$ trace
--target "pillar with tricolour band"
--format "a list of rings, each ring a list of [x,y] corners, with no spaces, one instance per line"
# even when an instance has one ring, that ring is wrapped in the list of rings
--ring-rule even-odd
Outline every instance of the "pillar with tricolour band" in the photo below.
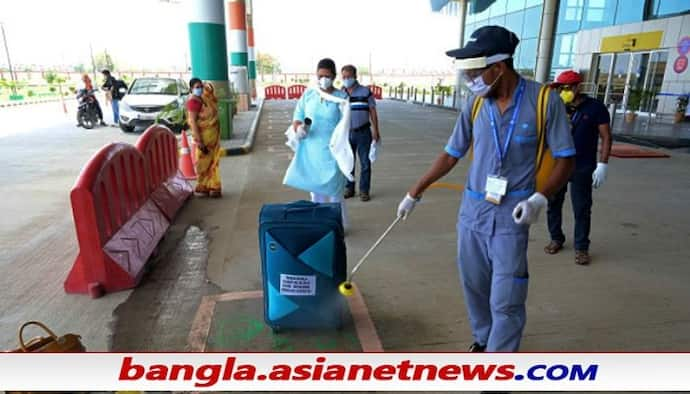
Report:
[[[256,63],[254,39],[253,18],[253,11],[252,0],[246,0],[247,24],[247,34],[248,56],[248,74],[250,93],[252,99],[256,99],[257,95],[256,88]]]
[[[228,38],[227,46],[230,57],[230,79],[237,94],[237,100],[238,111],[247,111],[249,107],[248,59],[247,44],[246,10],[245,5],[245,0],[226,0],[226,4],[225,12],[227,20]]]
[[[215,94],[218,99],[218,115],[221,131],[221,138],[229,139],[232,133],[232,115],[229,110],[230,90],[228,76],[228,63],[227,58],[223,0],[187,1],[188,7],[188,33],[190,45],[190,53],[192,69],[192,76],[200,79],[213,85]]]

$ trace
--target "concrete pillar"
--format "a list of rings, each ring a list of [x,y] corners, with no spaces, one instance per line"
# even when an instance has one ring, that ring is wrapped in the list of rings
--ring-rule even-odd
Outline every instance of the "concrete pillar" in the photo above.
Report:
[[[464,47],[464,41],[466,20],[467,8],[467,0],[459,0],[459,22],[460,26],[459,33],[459,46],[460,48]],[[455,96],[455,107],[459,109],[461,105],[460,94],[462,90],[463,83],[460,71],[456,69],[456,73]]]
[[[559,6],[559,0],[544,0],[543,7],[538,47],[537,62],[535,76],[535,81],[542,83],[548,82],[552,59],[557,18],[557,14]]]
[[[256,86],[256,66],[255,45],[254,40],[253,17],[253,11],[252,0],[247,0],[247,5],[246,9],[247,15],[247,35],[248,57],[248,75],[250,92],[252,99],[256,99],[257,95]]]
[[[189,1],[188,18],[188,32],[190,47],[190,53],[192,69],[192,76],[199,78],[206,82],[211,83],[214,87],[215,94],[219,100],[218,114],[222,138],[229,139],[232,131],[232,121],[226,104],[222,104],[230,97],[228,74],[228,70],[225,29],[223,17],[223,0],[205,0],[203,1]]]
[[[231,79],[234,83],[234,88],[237,93],[237,103],[238,111],[247,111],[249,108],[249,84],[247,76],[248,70],[247,36],[245,0],[228,0],[226,3],[226,12],[228,35],[228,40],[227,45],[232,69],[231,72]],[[236,70],[241,67],[245,70]]]

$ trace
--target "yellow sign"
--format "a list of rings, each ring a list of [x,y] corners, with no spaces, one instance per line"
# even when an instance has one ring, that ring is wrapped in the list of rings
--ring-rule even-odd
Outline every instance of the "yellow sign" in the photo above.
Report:
[[[654,31],[652,32],[638,33],[614,36],[603,37],[601,41],[600,50],[601,53],[618,52],[633,51],[650,50],[659,48],[661,44],[663,35],[663,31]]]

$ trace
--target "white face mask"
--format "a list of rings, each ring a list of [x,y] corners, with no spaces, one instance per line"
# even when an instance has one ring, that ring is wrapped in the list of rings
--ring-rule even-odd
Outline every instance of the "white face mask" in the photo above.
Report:
[[[485,97],[500,78],[503,73],[501,72],[489,86],[485,83],[481,74],[472,80],[470,81],[466,81],[465,83],[468,89],[476,96]]]
[[[331,78],[325,77],[321,77],[319,80],[319,85],[321,89],[328,89],[332,87],[333,81]]]

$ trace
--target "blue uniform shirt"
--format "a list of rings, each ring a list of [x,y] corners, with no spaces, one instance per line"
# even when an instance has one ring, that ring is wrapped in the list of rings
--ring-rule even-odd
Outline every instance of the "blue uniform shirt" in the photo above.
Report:
[[[369,88],[356,82],[353,89],[352,94],[348,93],[346,88],[343,88],[343,92],[349,97],[351,109],[351,129],[357,129],[369,123],[369,109],[376,106],[375,100],[373,95]]]
[[[610,123],[610,116],[606,107],[599,101],[586,95],[583,101],[575,108],[571,116],[572,130],[576,151],[576,168],[596,167],[599,133],[598,126]]]
[[[516,225],[512,218],[512,211],[518,202],[530,196],[535,190],[537,139],[536,109],[538,96],[541,85],[533,81],[521,79],[526,83],[514,131],[506,156],[503,160],[503,168],[499,171],[499,159],[497,155],[491,124],[490,109],[494,111],[500,143],[502,150],[505,143],[509,124],[515,107],[515,92],[512,101],[502,115],[492,100],[485,98],[473,125],[471,123],[473,96],[464,104],[445,149],[448,154],[456,158],[462,158],[473,143],[473,160],[470,167],[459,215],[459,225],[484,234],[513,234],[528,231],[528,225]],[[561,99],[555,92],[551,91],[547,107],[546,140],[555,158],[571,157],[575,155],[575,148],[571,132],[570,123]],[[485,186],[488,175],[499,175],[508,179],[508,190],[499,206],[485,200]]]

